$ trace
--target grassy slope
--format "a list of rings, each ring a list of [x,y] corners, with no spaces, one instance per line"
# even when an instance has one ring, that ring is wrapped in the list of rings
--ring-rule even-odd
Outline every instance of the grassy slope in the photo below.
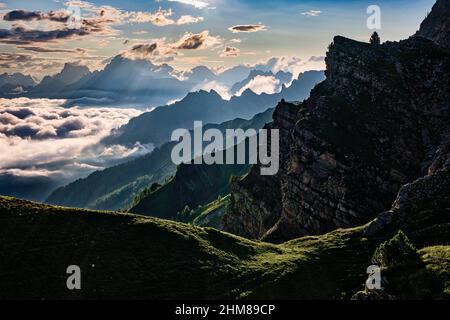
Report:
[[[366,277],[365,272],[377,244],[363,237],[364,227],[346,230],[338,230],[323,236],[302,238],[279,245],[254,242],[212,229],[205,229],[178,223],[140,216],[107,212],[99,212],[48,206],[0,196],[0,298],[63,298],[67,299],[88,298],[163,298],[194,298],[213,299],[220,298],[331,299],[347,298],[360,289]],[[448,247],[436,248],[431,252],[424,251],[426,268],[448,281],[448,270],[438,256],[445,254],[448,263]],[[83,274],[82,290],[75,292],[68,291],[65,286],[67,265],[80,264]]]
[[[222,221],[223,217],[230,202],[230,195],[226,195],[228,196],[222,197],[202,207],[195,211],[193,216],[194,218],[192,224],[198,226],[207,227],[211,227],[219,230],[223,230],[223,226]]]
[[[53,204],[74,207],[104,210],[112,210],[127,209],[131,206],[136,195],[140,194],[144,190],[155,182],[164,183],[164,180],[177,173],[177,168],[171,160],[171,154],[173,147],[177,144],[174,142],[168,142],[159,148],[155,149],[152,153],[126,163],[95,172],[90,175],[86,178],[77,180],[64,187],[59,188],[50,195],[46,202]],[[258,129],[263,127],[267,123],[272,121],[272,116],[274,109],[270,108],[264,112],[256,115],[250,120],[240,119],[236,119],[219,124],[207,124],[204,129],[217,128],[223,132],[227,129],[236,129],[241,128],[245,130],[252,128]]]
[[[342,291],[353,292],[364,279],[364,272],[370,256],[357,252],[366,252],[373,247],[361,237],[362,228],[337,232],[321,237],[307,238],[280,245],[253,242],[211,229],[203,229],[178,223],[133,215],[79,210],[47,206],[9,198],[0,198],[0,283],[0,297],[41,298],[213,298],[339,298]],[[83,291],[70,293],[65,287],[66,276],[65,271],[70,264],[79,264],[83,271]]]

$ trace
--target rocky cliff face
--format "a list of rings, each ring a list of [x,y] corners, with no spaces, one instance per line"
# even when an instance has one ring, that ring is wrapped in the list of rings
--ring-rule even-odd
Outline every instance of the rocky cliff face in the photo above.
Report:
[[[251,238],[280,242],[301,236],[320,234],[339,228],[345,228],[365,224],[390,207],[402,186],[428,174],[432,174],[448,160],[450,109],[450,52],[442,42],[450,33],[448,24],[441,25],[441,21],[448,21],[450,8],[445,0],[437,3],[422,29],[440,29],[435,38],[418,36],[397,43],[389,42],[382,45],[371,45],[336,36],[327,55],[327,79],[312,90],[310,98],[300,105],[282,102],[278,105],[270,128],[280,129],[281,138],[279,175],[272,177],[259,176],[259,168],[254,167],[249,175],[232,186],[232,209],[226,216],[224,222],[227,231]]]
[[[448,31],[450,28],[450,16],[448,15],[448,11],[450,7],[450,0],[438,0],[434,6],[431,12],[421,25],[420,29],[416,35],[431,39],[439,44],[448,48],[450,48],[450,34]]]

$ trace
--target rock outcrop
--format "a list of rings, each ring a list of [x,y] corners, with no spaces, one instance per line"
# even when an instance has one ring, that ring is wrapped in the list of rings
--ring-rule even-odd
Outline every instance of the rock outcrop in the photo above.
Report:
[[[450,34],[448,31],[450,28],[450,17],[448,13],[450,6],[450,0],[438,0],[434,6],[431,12],[421,25],[420,29],[416,35],[431,39],[441,45],[445,47],[450,48]]]
[[[312,90],[310,99],[298,105],[281,101],[274,114],[274,122],[268,127],[280,129],[280,171],[275,177],[261,177],[257,165],[253,168],[250,174],[232,186],[231,210],[224,219],[225,230],[249,238],[280,242],[302,236],[322,234],[338,228],[347,228],[365,224],[390,208],[402,186],[436,171],[449,161],[448,156],[450,136],[450,52],[445,42],[450,32],[447,22],[450,15],[448,0],[440,0],[436,5],[417,35],[403,41],[372,45],[337,36],[327,52],[327,79]],[[424,30],[440,30],[433,33]]]

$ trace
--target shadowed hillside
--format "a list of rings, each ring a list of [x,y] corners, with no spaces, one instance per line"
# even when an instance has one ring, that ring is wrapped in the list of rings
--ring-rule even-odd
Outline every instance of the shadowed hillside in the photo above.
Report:
[[[203,299],[230,298],[313,299],[335,299],[348,298],[361,289],[366,276],[365,271],[378,244],[390,237],[390,233],[365,236],[366,227],[336,231],[322,236],[302,238],[278,245],[255,242],[210,229],[204,229],[173,222],[133,215],[79,210],[48,206],[9,198],[0,197],[0,298],[65,299],[85,299],[108,298],[116,299],[151,298],[175,299],[190,298]],[[406,272],[395,278],[392,285],[407,298],[442,298],[448,296],[450,273],[450,253],[447,247],[433,247],[438,243],[443,243],[447,236],[436,234],[424,241],[415,233],[420,229],[410,221],[404,221],[403,226],[419,250],[421,264],[404,265]],[[66,289],[66,268],[74,263],[82,268],[82,291],[70,291]],[[417,275],[415,279],[430,290],[418,292],[405,290],[403,276]],[[432,219],[427,222],[429,226],[438,227],[443,221]],[[433,211],[433,205],[427,204],[428,211]]]

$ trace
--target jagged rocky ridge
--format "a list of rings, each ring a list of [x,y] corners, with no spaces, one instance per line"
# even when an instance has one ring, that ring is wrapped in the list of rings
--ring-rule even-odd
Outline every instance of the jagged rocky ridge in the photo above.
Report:
[[[268,127],[280,129],[280,173],[272,177],[259,176],[259,169],[256,165],[249,175],[232,186],[232,209],[226,216],[224,222],[225,230],[249,238],[280,242],[302,236],[322,234],[335,229],[363,225],[391,207],[401,186],[434,172],[448,161],[449,130],[450,116],[450,52],[441,39],[447,39],[449,32],[448,24],[442,25],[442,21],[448,21],[450,8],[446,0],[438,1],[417,35],[401,42],[388,42],[382,45],[371,45],[336,36],[327,54],[327,79],[313,90],[309,99],[298,105],[281,101],[274,114],[274,122]]]
[[[448,13],[450,6],[450,0],[438,0],[432,10],[425,20],[423,21],[419,30],[416,35],[424,37],[436,41],[440,45],[445,47],[450,48],[450,34],[448,31],[450,28],[450,17]]]

